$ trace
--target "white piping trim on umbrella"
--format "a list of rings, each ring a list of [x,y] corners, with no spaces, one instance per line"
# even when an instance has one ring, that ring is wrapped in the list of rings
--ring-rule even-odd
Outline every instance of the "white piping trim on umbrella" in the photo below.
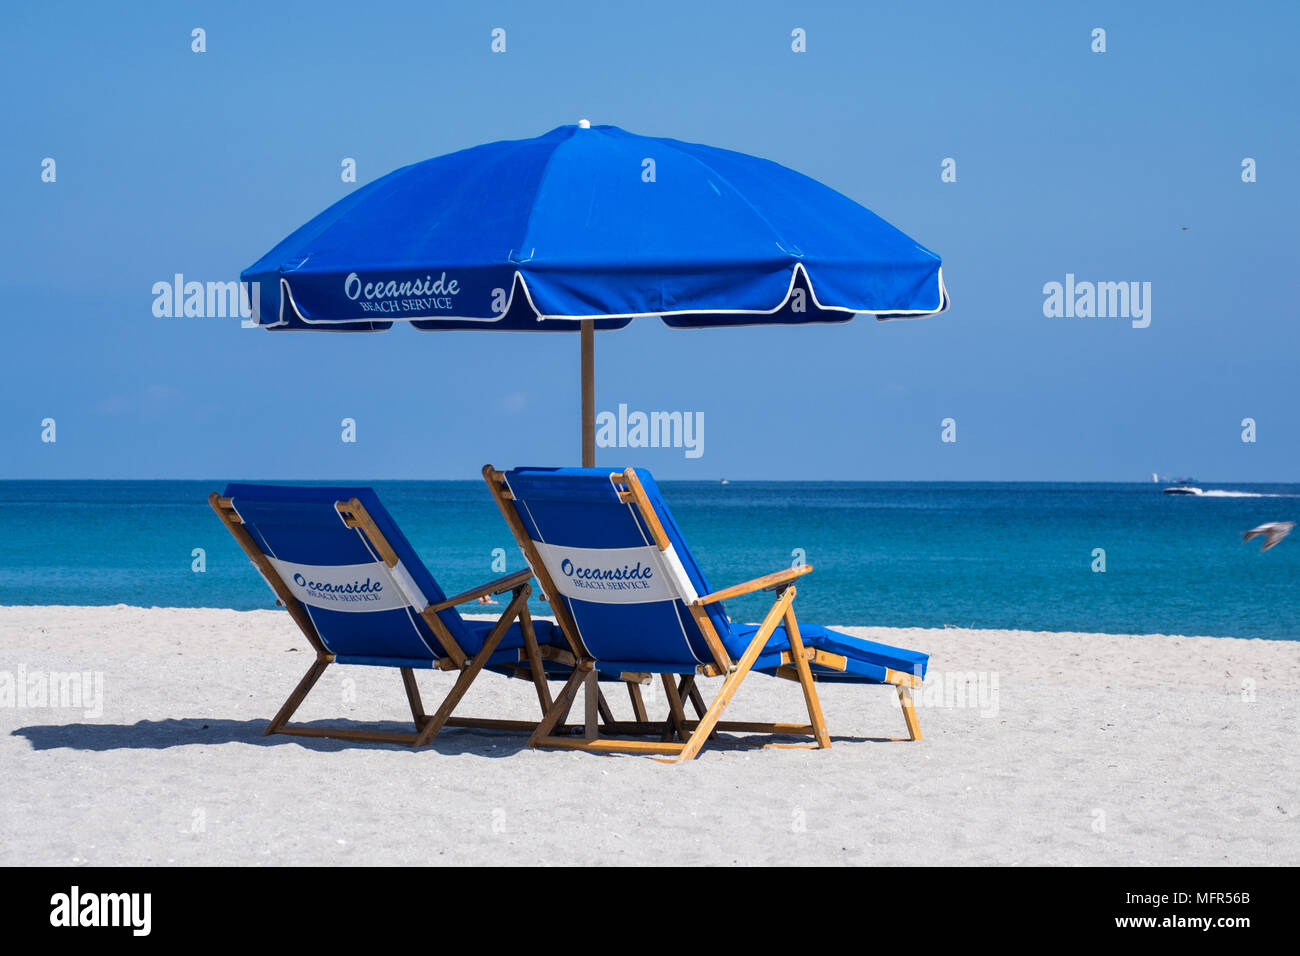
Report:
[[[771,315],[783,310],[792,299],[798,275],[802,272],[813,304],[820,311],[844,312],[849,315],[870,314],[882,320],[893,318],[917,318],[940,314],[949,307],[950,301],[943,279],[941,265],[938,272],[939,304],[938,309],[902,310],[867,310],[825,305],[819,301],[810,275],[802,262],[796,262],[791,272],[790,284],[783,300],[772,309],[696,309],[633,313],[606,313],[583,315],[544,315],[537,308],[524,275],[516,269],[511,285],[510,295],[500,316],[494,317],[445,316],[441,315],[400,316],[389,318],[309,319],[297,305],[286,277],[280,276],[281,294],[279,322],[261,327],[274,328],[290,324],[285,317],[286,298],[299,320],[311,325],[335,325],[372,322],[386,323],[424,321],[448,321],[490,324],[499,322],[513,304],[516,285],[522,286],[527,303],[536,315],[538,321],[576,321],[610,319],[628,319],[682,315]]]

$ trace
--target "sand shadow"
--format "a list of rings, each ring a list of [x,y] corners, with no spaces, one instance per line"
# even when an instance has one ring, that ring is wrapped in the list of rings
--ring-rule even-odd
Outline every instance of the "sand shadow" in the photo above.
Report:
[[[445,728],[430,744],[418,750],[404,744],[281,735],[264,736],[266,719],[236,720],[205,718],[141,720],[133,724],[74,723],[17,727],[10,736],[23,737],[35,751],[65,749],[96,752],[119,750],[159,750],[195,745],[242,744],[265,747],[292,746],[325,753],[359,749],[395,750],[414,754],[430,752],[446,755],[469,755],[492,758],[509,757],[527,749],[527,734],[453,727]],[[778,745],[807,744],[806,738],[759,735],[750,736],[721,732],[706,744],[705,751],[738,751],[758,749],[769,743]],[[392,722],[366,723],[344,720],[306,722],[306,726],[332,727],[336,729],[411,732],[411,723]],[[885,743],[899,739],[832,735],[832,743]]]
[[[416,754],[430,752],[451,755],[471,755],[495,758],[510,756],[526,748],[527,734],[448,727],[429,744],[418,750],[404,744],[281,735],[262,736],[268,722],[264,719],[236,720],[205,718],[140,720],[133,724],[78,723],[20,727],[11,732],[12,736],[25,738],[34,751],[65,749],[98,752],[117,750],[159,750],[192,745],[217,745],[237,743],[266,747],[293,746],[324,752],[364,749],[396,750]],[[384,722],[366,723],[344,720],[305,722],[305,725],[343,729],[410,733],[413,728],[409,722]]]

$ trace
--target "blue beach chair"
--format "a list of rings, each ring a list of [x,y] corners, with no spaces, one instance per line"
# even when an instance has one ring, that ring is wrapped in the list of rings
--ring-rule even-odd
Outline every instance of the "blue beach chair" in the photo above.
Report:
[[[316,651],[317,659],[264,732],[425,746],[445,725],[532,731],[537,722],[452,717],[451,713],[482,669],[533,680],[543,715],[553,709],[546,678],[546,665],[563,667],[566,676],[575,659],[563,634],[548,621],[533,621],[528,612],[531,572],[523,570],[447,598],[371,488],[230,484],[222,496],[214,492],[208,502],[256,566]],[[412,734],[288,724],[294,713],[330,663],[398,667],[417,729]],[[451,690],[432,716],[425,714],[414,673],[418,668],[460,672]],[[455,607],[484,595],[508,593],[513,596],[496,622],[463,619]]]
[[[819,680],[895,686],[911,740],[922,738],[909,689],[921,686],[929,655],[863,640],[822,627],[799,627],[794,611],[795,579],[813,570],[810,565],[788,569],[716,592],[709,587],[648,472],[631,468],[618,472],[594,468],[521,468],[502,473],[488,465],[483,475],[552,607],[560,627],[578,649],[579,659],[566,685],[529,740],[534,746],[665,755],[680,761],[692,759],[715,731],[811,736],[819,749],[831,746],[815,685]],[[808,724],[724,722],[721,715],[751,670],[791,680],[801,685],[810,720]],[[597,721],[597,674],[659,673],[668,696],[669,716],[666,723]],[[759,590],[774,592],[775,601],[760,625],[738,625],[729,620],[722,601]],[[584,737],[559,736],[553,732],[584,686],[588,695]],[[716,699],[705,709],[694,685],[696,675],[725,677]],[[699,720],[687,720],[682,701],[693,699]],[[658,734],[659,740],[616,739]]]

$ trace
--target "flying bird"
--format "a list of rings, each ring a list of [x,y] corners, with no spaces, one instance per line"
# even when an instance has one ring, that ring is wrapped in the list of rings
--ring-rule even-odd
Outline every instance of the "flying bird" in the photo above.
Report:
[[[1273,547],[1289,534],[1295,526],[1295,522],[1268,522],[1243,533],[1243,543],[1262,536],[1265,540],[1260,552],[1266,551]]]

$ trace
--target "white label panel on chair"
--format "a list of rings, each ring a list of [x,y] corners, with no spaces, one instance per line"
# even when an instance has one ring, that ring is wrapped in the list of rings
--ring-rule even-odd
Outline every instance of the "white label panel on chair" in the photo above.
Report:
[[[634,604],[684,599],[689,602],[696,598],[684,574],[672,573],[681,568],[673,552],[661,552],[653,546],[627,548],[593,549],[557,546],[533,541],[558,591],[566,597],[595,603],[616,604]],[[682,582],[690,591],[689,597],[682,594]],[[678,566],[670,569],[668,561]]]
[[[298,564],[270,557],[270,561],[295,597],[305,605],[342,612],[368,612],[392,610],[410,606],[411,602],[398,586],[383,561],[352,565],[317,566]]]

